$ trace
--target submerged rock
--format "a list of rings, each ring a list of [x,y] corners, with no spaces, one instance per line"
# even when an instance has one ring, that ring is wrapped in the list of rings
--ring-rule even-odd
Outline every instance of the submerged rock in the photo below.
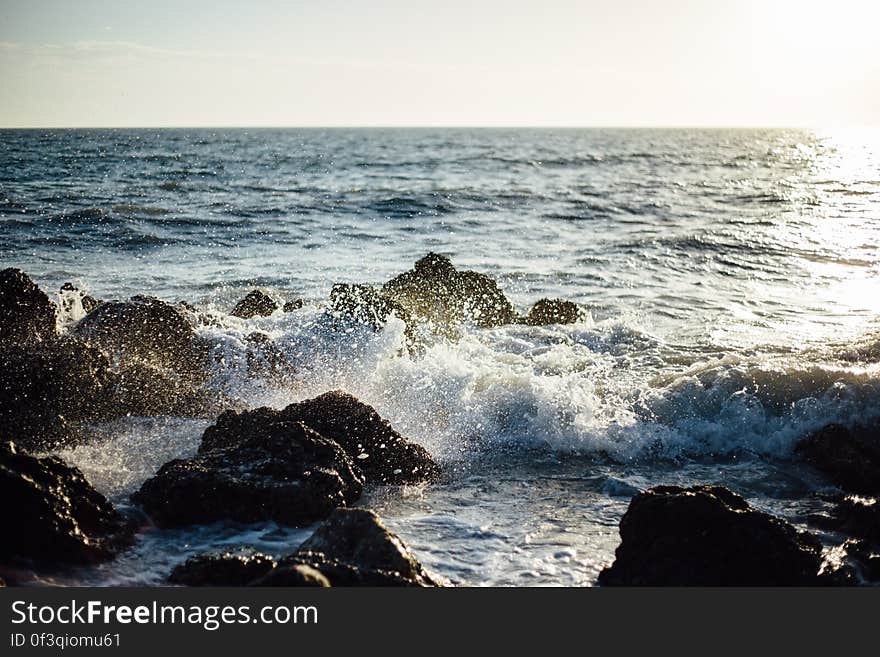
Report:
[[[193,587],[206,586],[245,586],[265,575],[276,566],[275,561],[270,555],[243,548],[235,551],[230,551],[220,554],[199,554],[176,566],[167,579],[170,583]]]
[[[53,339],[57,335],[56,320],[56,306],[42,290],[20,269],[8,268],[0,271],[0,334],[3,346],[15,343],[37,343]]]
[[[57,564],[94,563],[112,558],[120,548],[131,543],[130,529],[108,500],[89,485],[79,470],[68,466],[56,457],[35,458],[21,453],[12,442],[0,445],[0,497],[3,501],[4,538],[0,543],[0,559],[7,563],[14,561],[52,567]]]
[[[284,303],[282,310],[284,313],[288,313],[293,312],[302,308],[304,304],[303,299],[293,299],[295,300],[290,300]]]
[[[178,459],[167,463],[132,496],[132,501],[141,505],[158,526],[174,526],[211,522],[224,519],[246,522],[273,520],[286,525],[303,526],[324,518],[335,508],[352,503],[361,496],[363,480],[361,473],[340,446],[301,423],[274,418],[233,441],[212,444],[204,439],[198,454],[190,459]]]
[[[834,483],[851,492],[872,495],[880,495],[880,425],[862,425],[849,428],[836,424],[831,424],[803,438],[797,445],[795,451],[808,463],[831,478]]]
[[[446,327],[468,321],[485,328],[514,323],[517,318],[514,308],[494,280],[483,274],[472,271],[458,271],[452,264],[449,258],[434,253],[430,253],[415,263],[413,269],[390,280],[382,288],[382,294],[421,321],[426,321],[438,327]]]
[[[115,381],[106,354],[73,338],[62,338],[44,343],[0,348],[0,435],[19,437],[19,445],[29,450],[46,450],[75,439],[77,423],[106,417],[112,404],[109,397]]]
[[[236,304],[230,314],[244,319],[248,319],[258,316],[271,316],[279,307],[278,303],[265,293],[255,288]]]
[[[207,360],[207,346],[198,339],[194,328],[182,313],[169,303],[152,297],[137,296],[125,302],[117,301],[107,302],[99,306],[77,323],[73,330],[75,334],[124,361],[139,359],[158,367],[172,370],[178,375],[195,381],[204,377]]]
[[[313,399],[291,404],[282,410],[264,408],[241,412],[227,411],[218,418],[216,423],[204,432],[201,449],[208,450],[232,446],[259,435],[278,422],[303,422],[323,436],[338,443],[357,464],[369,483],[404,484],[433,480],[439,476],[441,470],[423,447],[404,438],[370,406],[341,391],[332,391]]]
[[[688,488],[660,486],[640,493],[634,497],[620,523],[621,545],[617,548],[615,562],[600,573],[598,583],[604,586],[789,586],[845,583],[844,574],[820,574],[823,564],[821,545],[815,538],[799,532],[789,523],[752,508],[742,497],[723,487],[713,486],[695,486]]]
[[[583,318],[584,314],[582,310],[576,303],[561,299],[554,299],[544,298],[534,304],[523,323],[535,326],[559,324],[574,324]]]

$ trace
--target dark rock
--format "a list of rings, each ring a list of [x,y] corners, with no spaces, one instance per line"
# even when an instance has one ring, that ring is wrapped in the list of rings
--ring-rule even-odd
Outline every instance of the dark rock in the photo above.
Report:
[[[55,305],[41,289],[20,269],[8,268],[0,271],[0,334],[4,346],[14,343],[37,343],[52,339],[57,335]]]
[[[397,537],[386,528],[376,514],[367,510],[338,508],[296,552],[275,563],[270,556],[244,549],[223,554],[204,554],[193,557],[175,568],[168,580],[173,583],[191,586],[415,586],[423,587],[438,585]]]
[[[711,486],[695,486],[688,488],[661,486],[640,493],[634,497],[620,523],[621,545],[617,548],[615,562],[600,573],[598,583],[604,586],[784,586],[835,584],[845,583],[845,575],[820,573],[823,563],[821,545],[814,537],[799,532],[789,523],[754,509],[740,496],[723,487]]]
[[[212,393],[194,382],[189,378],[143,361],[131,361],[117,364],[113,371],[113,383],[110,394],[112,416],[144,416],[169,415],[191,417],[206,417],[216,410],[221,401],[216,393]]]
[[[353,565],[360,569],[384,571],[418,586],[433,586],[437,584],[398,537],[387,529],[377,514],[365,509],[335,509],[329,518],[319,526],[313,535],[299,547],[296,555],[321,554],[326,558]]]
[[[232,315],[245,319],[249,319],[256,316],[271,316],[279,307],[278,303],[262,291],[255,289],[250,292],[241,300],[237,303],[231,312]]]
[[[299,587],[331,587],[330,582],[321,572],[310,566],[303,564],[293,564],[275,568],[262,577],[250,583],[251,586]]]
[[[204,440],[198,454],[192,458],[174,460],[166,464],[132,496],[132,500],[143,507],[158,526],[175,526],[227,519],[245,522],[272,520],[288,525],[301,526],[325,518],[335,507],[352,503],[361,496],[363,480],[359,470],[339,446],[303,424],[275,418],[223,445]]]
[[[880,495],[880,427],[876,423],[848,428],[834,423],[807,436],[798,443],[795,451],[808,463],[831,478],[834,483],[850,492],[872,495]]]
[[[202,441],[202,450],[229,447],[262,434],[266,427],[278,422],[303,422],[323,436],[339,444],[363,472],[368,482],[391,484],[406,484],[432,480],[439,476],[439,468],[424,448],[405,439],[370,406],[342,391],[332,391],[313,399],[291,404],[281,411],[264,408],[239,413],[228,411],[222,414],[214,425],[205,430]]]
[[[514,308],[494,280],[487,276],[473,271],[458,271],[447,257],[432,252],[415,263],[414,268],[388,281],[382,288],[382,294],[408,311],[414,317],[438,327],[447,327],[469,321],[481,327],[492,327],[516,322],[517,317]]]
[[[4,537],[0,544],[0,559],[7,563],[12,560],[32,562],[42,565],[93,563],[112,558],[120,548],[131,543],[131,533],[125,522],[106,498],[89,485],[79,470],[68,466],[56,457],[35,458],[20,452],[12,442],[0,445],[0,497],[3,501]]]
[[[880,582],[880,552],[875,545],[871,545],[867,541],[855,539],[849,539],[839,548],[845,559],[854,569],[863,582],[872,583]]]
[[[293,312],[302,308],[304,304],[302,299],[296,299],[285,302],[282,308],[283,312],[288,313]]]
[[[244,339],[250,346],[247,350],[245,355],[250,377],[261,377],[270,379],[277,382],[282,382],[290,379],[297,372],[284,352],[272,339],[269,335],[261,332],[253,332]]]
[[[45,450],[74,440],[77,423],[107,417],[112,405],[108,398],[116,380],[110,370],[110,363],[104,353],[74,338],[61,338],[50,342],[0,349],[0,435],[19,436],[19,445],[29,450]]]
[[[826,530],[840,533],[880,545],[880,502],[873,498],[864,498],[848,496],[836,500],[831,508],[825,513],[814,515],[810,517],[811,524]]]
[[[175,567],[168,578],[170,583],[186,586],[245,586],[254,580],[264,576],[276,567],[273,557],[247,549],[240,549],[219,554],[202,554],[192,557]]]
[[[580,307],[575,302],[559,299],[549,299],[545,298],[536,302],[529,312],[524,323],[535,326],[558,324],[573,324],[583,318],[584,314]]]
[[[374,288],[366,285],[346,284],[337,284],[332,287],[330,298],[330,307],[333,312],[378,329],[385,325],[389,316],[393,314],[409,324],[411,320],[408,312],[401,306]]]
[[[396,535],[390,532],[375,513],[364,509],[337,509],[295,553],[279,561],[279,568],[294,565],[308,565],[322,573],[329,581],[332,586],[436,586],[437,584]]]
[[[407,348],[410,352],[415,352],[418,346],[418,338],[416,332],[416,324],[412,316],[404,307],[374,288],[366,285],[348,284],[337,284],[332,287],[330,298],[330,310],[338,317],[362,324],[377,331],[384,327],[388,320],[392,315],[403,321],[405,325],[404,333],[406,338]]]
[[[100,305],[82,319],[73,329],[75,333],[91,343],[104,349],[123,361],[139,359],[155,366],[172,370],[180,376],[196,381],[204,378],[207,359],[207,346],[198,339],[194,328],[182,313],[170,304],[152,297],[137,296],[125,302],[113,301]]]

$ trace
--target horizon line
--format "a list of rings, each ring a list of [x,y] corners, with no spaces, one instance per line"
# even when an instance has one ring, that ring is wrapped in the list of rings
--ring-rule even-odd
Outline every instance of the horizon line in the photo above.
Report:
[[[536,129],[559,129],[563,130],[592,129],[632,130],[641,129],[674,130],[688,129],[723,130],[736,130],[749,129],[758,130],[781,129],[804,130],[824,130],[837,128],[878,129],[880,125],[854,124],[829,125],[797,124],[648,124],[603,124],[581,125],[559,124],[500,124],[496,125],[478,124],[329,124],[274,125],[220,124],[213,125],[183,124],[156,125],[0,125],[0,130],[107,130],[120,129],[143,130],[166,129],[303,129],[327,130],[332,129]]]

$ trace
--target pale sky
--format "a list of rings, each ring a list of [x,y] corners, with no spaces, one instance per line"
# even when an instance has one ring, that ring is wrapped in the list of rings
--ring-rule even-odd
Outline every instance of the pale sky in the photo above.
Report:
[[[322,126],[401,125],[542,126],[831,126],[880,123],[880,2],[864,0],[609,0],[369,0],[171,0],[0,0],[0,126]]]

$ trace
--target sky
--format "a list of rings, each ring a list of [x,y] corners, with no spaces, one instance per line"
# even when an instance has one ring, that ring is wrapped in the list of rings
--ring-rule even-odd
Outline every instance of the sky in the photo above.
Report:
[[[837,127],[880,123],[880,2],[864,0],[483,0],[249,0],[149,0],[0,0],[0,127],[157,126],[794,126]]]

